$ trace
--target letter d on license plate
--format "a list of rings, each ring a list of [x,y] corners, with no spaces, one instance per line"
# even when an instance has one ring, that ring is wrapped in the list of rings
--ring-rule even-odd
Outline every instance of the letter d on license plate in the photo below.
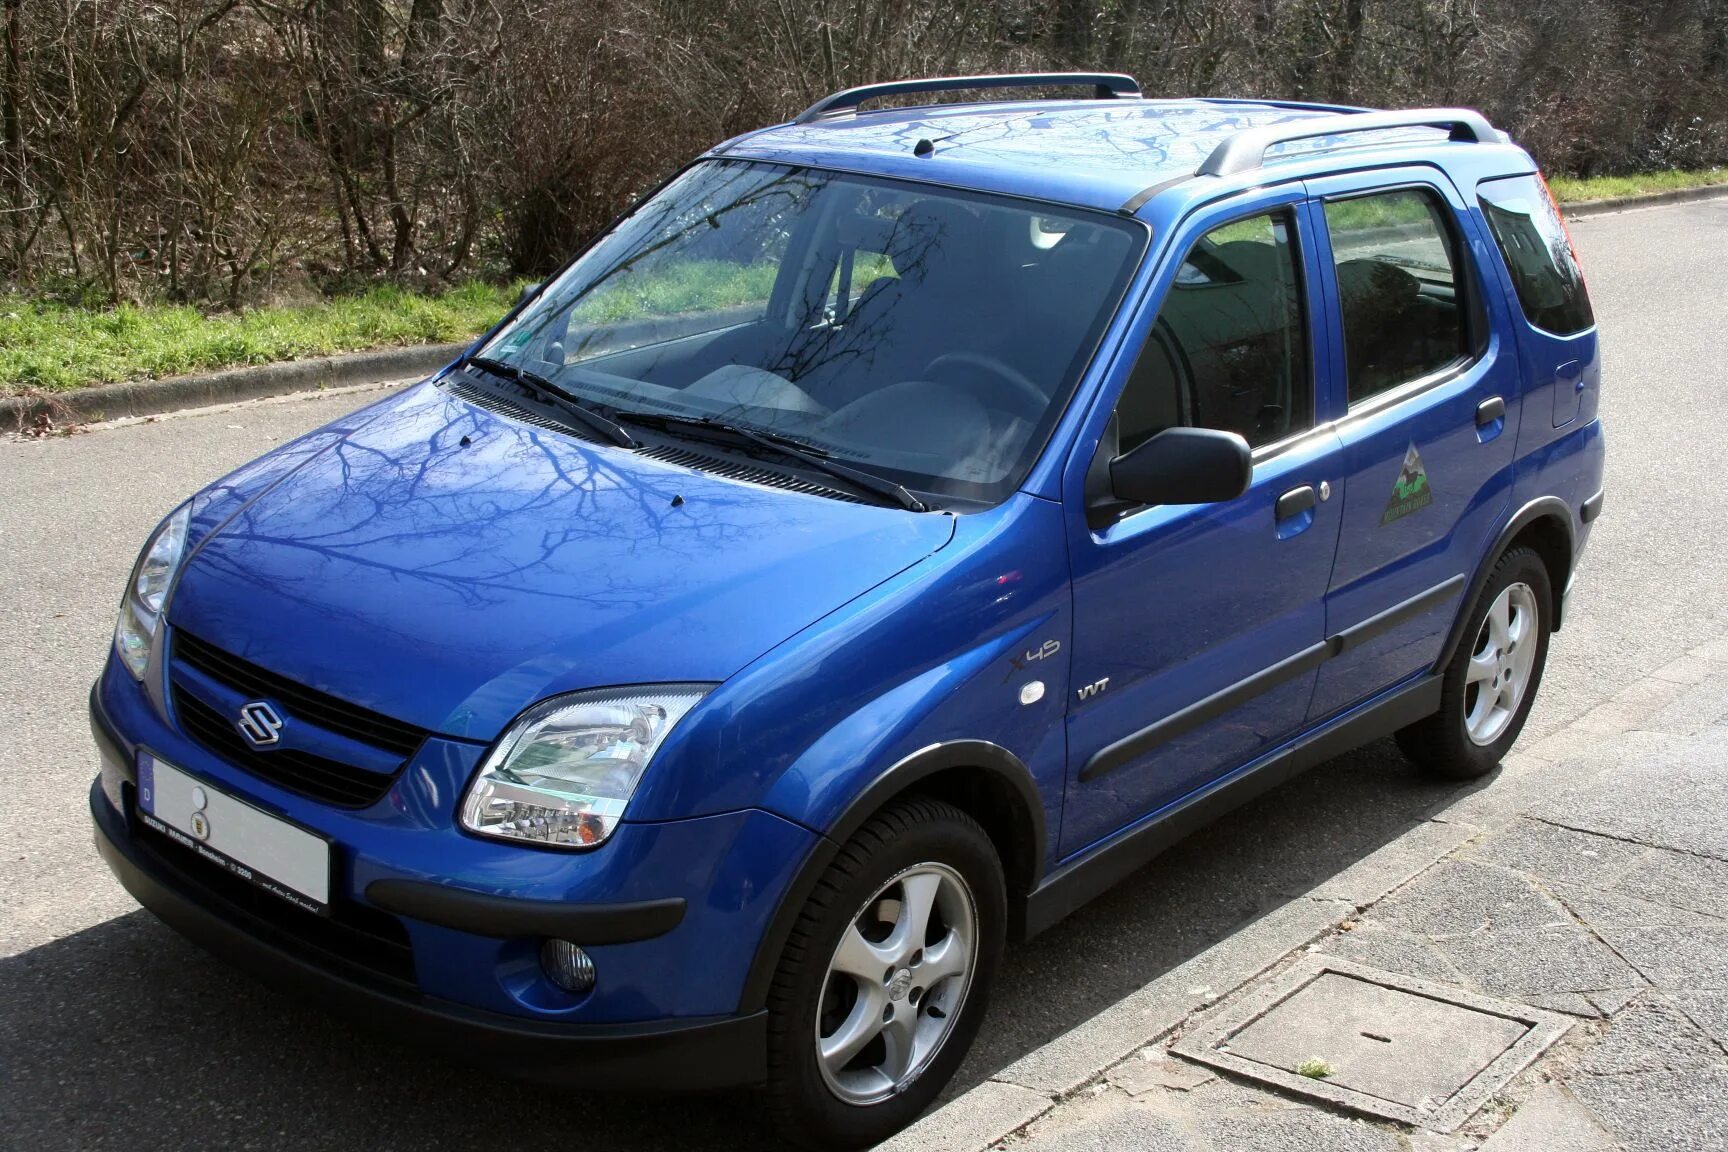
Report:
[[[330,846],[325,839],[250,805],[147,753],[140,753],[138,815],[145,824],[217,866],[309,911],[324,913],[329,902]]]

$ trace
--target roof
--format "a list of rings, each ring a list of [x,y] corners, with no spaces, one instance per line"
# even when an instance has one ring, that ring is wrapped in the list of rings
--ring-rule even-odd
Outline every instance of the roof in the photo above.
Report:
[[[956,104],[887,109],[767,128],[722,145],[714,153],[900,177],[1114,210],[1148,187],[1194,172],[1218,144],[1238,131],[1296,120],[1349,115],[1346,110],[1328,107],[1227,100],[1153,100],[1132,98]],[[922,139],[935,146],[921,157],[913,151]]]

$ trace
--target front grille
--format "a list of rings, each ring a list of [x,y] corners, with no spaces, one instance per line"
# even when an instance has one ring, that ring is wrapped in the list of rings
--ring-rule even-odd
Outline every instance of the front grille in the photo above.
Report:
[[[289,938],[296,950],[314,950],[365,968],[390,979],[413,985],[416,979],[411,941],[405,928],[396,917],[338,897],[324,917],[295,906],[252,885],[141,823],[133,820],[134,838],[163,868],[178,875],[179,886],[200,889],[211,900],[238,914],[229,918],[244,927],[247,921],[260,922]]]
[[[428,731],[322,693],[238,658],[183,631],[174,632],[173,658],[252,699],[267,699],[283,706],[297,719],[404,758],[410,756],[428,736]]]
[[[239,734],[229,719],[178,684],[171,691],[178,724],[187,735],[224,760],[260,778],[323,803],[346,808],[365,808],[377,802],[387,793],[397,774],[373,772],[292,748],[275,748],[269,751],[257,750]]]

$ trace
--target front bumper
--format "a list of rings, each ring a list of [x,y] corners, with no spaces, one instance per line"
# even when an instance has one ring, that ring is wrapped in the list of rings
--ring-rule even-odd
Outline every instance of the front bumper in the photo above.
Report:
[[[389,1029],[391,1036],[441,1050],[458,1060],[529,1079],[579,1082],[584,1086],[619,1089],[707,1089],[759,1083],[765,1076],[765,1014],[759,1011],[728,1015],[642,1011],[634,1020],[582,1018],[580,1010],[538,1016],[501,1011],[436,994],[447,987],[462,994],[489,987],[490,965],[483,961],[474,976],[427,989],[425,971],[437,963],[449,977],[452,952],[464,958],[495,956],[517,944],[485,938],[563,936],[594,944],[602,975],[630,971],[627,953],[718,943],[700,905],[686,913],[685,898],[605,904],[510,898],[431,884],[415,878],[355,880],[347,905],[380,920],[382,908],[399,917],[415,947],[405,975],[353,954],[352,942],[377,943],[346,927],[213,877],[137,821],[133,809],[136,793],[131,765],[137,750],[107,714],[100,682],[91,698],[91,728],[105,767],[89,794],[96,847],[127,891],[160,919],[209,951],[280,986]],[[687,972],[686,986],[701,982],[694,967],[675,963]]]
[[[90,796],[97,849],[126,890],[143,906],[198,945],[270,983],[388,1028],[393,1038],[433,1047],[460,1060],[533,1079],[578,1080],[585,1086],[619,1089],[717,1088],[761,1082],[765,1068],[766,1012],[737,1017],[645,1023],[584,1025],[527,1020],[473,1009],[420,994],[408,993],[357,968],[345,971],[326,956],[205,889],[135,837],[126,818],[109,803],[96,782]]]

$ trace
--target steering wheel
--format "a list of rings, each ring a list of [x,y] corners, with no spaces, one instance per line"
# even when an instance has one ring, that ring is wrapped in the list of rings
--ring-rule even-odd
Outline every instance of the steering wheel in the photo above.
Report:
[[[936,380],[946,368],[965,368],[981,370],[1008,385],[1006,392],[976,387],[975,382],[957,381],[986,406],[1005,408],[1012,414],[1034,423],[1044,415],[1052,399],[1028,377],[997,357],[972,352],[956,352],[942,355],[933,360],[925,367],[923,375]]]

